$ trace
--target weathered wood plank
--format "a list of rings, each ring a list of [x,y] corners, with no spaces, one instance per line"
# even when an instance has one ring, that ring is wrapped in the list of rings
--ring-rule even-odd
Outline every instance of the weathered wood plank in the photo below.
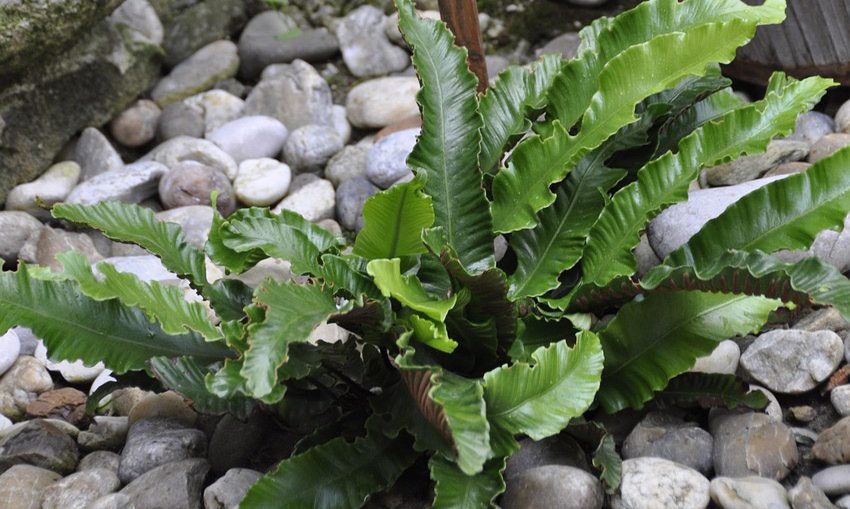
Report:
[[[782,25],[761,27],[753,41],[739,51],[737,60],[727,68],[730,74],[741,79],[757,83],[765,83],[774,70],[781,70],[798,77],[818,74],[831,77],[850,85],[850,0],[788,0],[788,18]],[[763,0],[745,0],[749,5],[761,4]]]

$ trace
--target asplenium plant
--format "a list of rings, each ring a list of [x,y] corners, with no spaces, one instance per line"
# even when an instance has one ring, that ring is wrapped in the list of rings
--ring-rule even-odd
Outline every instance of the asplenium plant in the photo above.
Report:
[[[850,207],[850,151],[843,150],[800,173],[769,184],[739,200],[643,277],[638,277],[633,252],[648,221],[669,205],[682,201],[702,168],[763,151],[771,139],[791,132],[798,114],[811,108],[833,83],[817,77],[798,81],[776,74],[762,100],[748,104],[733,94],[719,70],[761,25],[783,21],[783,0],[752,7],[738,0],[652,0],[613,19],[604,18],[582,31],[578,57],[567,62],[550,55],[526,67],[510,67],[479,97],[463,51],[442,23],[417,17],[411,0],[398,0],[400,23],[421,82],[422,132],[408,162],[417,177],[374,196],[364,206],[365,226],[349,251],[342,240],[293,213],[251,208],[215,219],[204,253],[187,244],[178,226],[157,221],[147,209],[115,203],[54,206],[54,217],[98,229],[113,240],[141,245],[192,286],[210,306],[184,300],[183,290],[100,266],[97,275],[79,253],[61,254],[64,270],[56,274],[25,265],[0,275],[0,329],[24,324],[45,340],[52,358],[103,362],[118,375],[145,370],[186,397],[202,412],[243,416],[259,409],[274,414],[282,425],[302,435],[292,454],[253,486],[240,507],[344,508],[361,506],[371,494],[386,489],[420,458],[428,458],[436,507],[491,507],[505,487],[501,472],[523,436],[538,440],[567,431],[597,431],[594,460],[610,490],[618,483],[618,462],[611,437],[593,423],[594,414],[642,407],[654,398],[670,402],[759,406],[765,402],[730,376],[687,373],[697,357],[710,353],[720,340],[760,330],[776,311],[831,304],[850,319],[850,280],[816,258],[787,264],[769,254],[782,249],[808,249],[818,231],[840,228]],[[286,259],[306,283],[265,281],[254,291],[235,279],[207,280],[206,258],[236,275],[269,257]],[[349,341],[330,343],[315,337],[317,327],[334,323],[352,333]],[[509,253],[497,263],[493,243],[497,233],[506,237]]]

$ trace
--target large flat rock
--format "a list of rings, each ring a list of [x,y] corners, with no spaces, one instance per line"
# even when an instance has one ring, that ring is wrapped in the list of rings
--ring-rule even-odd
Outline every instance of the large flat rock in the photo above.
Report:
[[[121,111],[152,83],[159,72],[162,51],[160,47],[151,43],[138,32],[124,25],[115,26],[108,20],[103,20],[60,57],[47,62],[36,72],[28,72],[28,76],[0,91],[0,203],[4,203],[7,192],[16,185],[33,180],[46,170],[65,143],[85,127],[103,125]]]

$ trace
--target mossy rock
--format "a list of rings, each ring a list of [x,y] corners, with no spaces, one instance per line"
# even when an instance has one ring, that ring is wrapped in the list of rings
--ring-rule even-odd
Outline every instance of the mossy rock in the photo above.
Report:
[[[241,29],[247,21],[246,0],[206,0],[187,8],[173,17],[166,25],[164,44],[166,66],[173,66],[192,55],[197,50],[214,41],[227,38]]]
[[[18,76],[27,72],[33,63],[55,54],[72,44],[121,4],[123,0],[52,0],[48,2],[41,0],[23,0],[19,2],[0,2],[0,67],[3,71],[0,75],[0,88],[14,81]]]
[[[0,203],[4,202],[7,193],[15,185],[33,180],[46,170],[62,147],[78,132],[87,126],[99,126],[106,123],[151,85],[159,73],[162,51],[160,47],[149,42],[133,29],[125,26],[115,26],[107,20],[103,20],[91,30],[87,36],[61,56],[27,73],[27,77],[10,85],[0,93]]]

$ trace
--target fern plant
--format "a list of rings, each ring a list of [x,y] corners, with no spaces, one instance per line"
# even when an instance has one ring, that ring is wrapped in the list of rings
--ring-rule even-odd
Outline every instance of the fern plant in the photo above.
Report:
[[[253,486],[240,507],[359,508],[371,494],[386,489],[419,458],[428,457],[435,507],[491,507],[505,487],[501,474],[521,435],[538,440],[575,428],[593,429],[600,442],[593,457],[609,490],[616,488],[619,473],[613,440],[591,422],[595,413],[642,407],[657,395],[664,401],[764,405],[731,376],[686,374],[697,357],[709,354],[720,340],[760,330],[775,311],[829,303],[850,319],[850,280],[816,259],[784,264],[769,253],[809,247],[819,230],[840,227],[850,207],[850,151],[841,151],[801,173],[769,184],[735,203],[644,277],[637,277],[634,250],[650,218],[683,199],[702,168],[764,150],[771,138],[791,132],[798,114],[811,108],[833,83],[817,77],[798,81],[776,74],[763,100],[748,104],[735,97],[719,70],[761,25],[783,21],[783,0],[751,6],[737,0],[651,0],[613,19],[600,19],[583,31],[579,56],[568,62],[549,55],[527,67],[509,67],[481,97],[463,51],[442,23],[417,17],[411,0],[397,0],[401,25],[421,81],[422,133],[408,161],[417,178],[373,196],[364,207],[365,226],[349,252],[342,241],[296,214],[250,207],[225,218],[216,214],[204,253],[188,245],[178,226],[159,222],[144,208],[114,203],[54,206],[54,217],[95,228],[113,240],[135,243],[160,257],[166,267],[186,280],[211,306],[186,302],[178,289],[102,267],[97,278],[80,254],[61,254],[64,270],[55,274],[25,265],[0,275],[0,329],[24,324],[45,340],[53,358],[103,362],[119,375],[144,369],[191,400],[200,412],[245,416],[259,405],[303,437],[292,454]],[[238,275],[267,257],[290,259],[293,273],[307,277],[307,284],[264,282],[254,291],[235,279],[207,280],[206,258]],[[323,323],[334,323],[354,334],[350,341],[330,343],[311,337]],[[503,233],[511,249],[497,264],[493,240]],[[603,324],[593,320],[606,311],[615,316]]]

